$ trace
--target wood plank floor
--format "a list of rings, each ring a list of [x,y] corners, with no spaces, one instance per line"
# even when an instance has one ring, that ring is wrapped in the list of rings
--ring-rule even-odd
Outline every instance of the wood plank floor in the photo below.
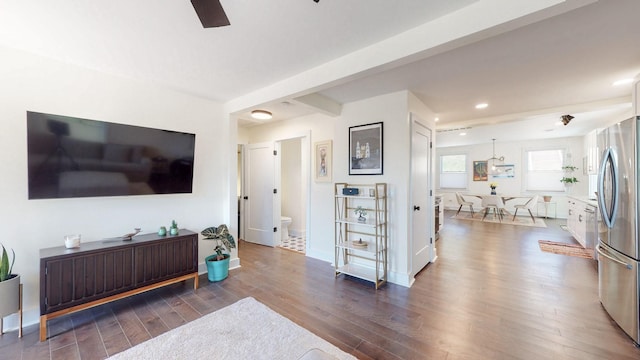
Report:
[[[444,226],[437,244],[439,260],[422,270],[411,289],[389,284],[377,291],[368,283],[342,276],[335,278],[330,264],[289,251],[240,242],[241,269],[231,271],[228,279],[218,283],[208,283],[205,275],[201,279],[201,286],[195,293],[190,282],[179,284],[50,321],[50,340],[38,343],[38,326],[25,327],[23,339],[17,339],[17,332],[10,332],[0,337],[0,359],[103,359],[248,296],[253,297],[285,316],[360,359],[640,359],[640,350],[609,318],[598,301],[596,261],[540,252],[537,241],[541,239],[572,242],[570,235],[559,227],[563,220],[547,220],[547,229],[451,219],[452,212],[446,212]]]

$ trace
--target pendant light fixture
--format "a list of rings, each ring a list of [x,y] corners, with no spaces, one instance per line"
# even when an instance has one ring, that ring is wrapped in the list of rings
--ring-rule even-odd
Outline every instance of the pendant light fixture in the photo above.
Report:
[[[490,164],[491,173],[499,173],[500,171],[498,167],[496,166],[496,162],[499,161],[502,165],[504,162],[504,156],[497,157],[495,149],[495,138],[492,139],[493,143],[493,156],[487,160],[489,166],[489,162]]]
[[[272,113],[268,111],[264,110],[254,110],[251,112],[251,116],[255,119],[262,120],[268,120],[272,119]]]

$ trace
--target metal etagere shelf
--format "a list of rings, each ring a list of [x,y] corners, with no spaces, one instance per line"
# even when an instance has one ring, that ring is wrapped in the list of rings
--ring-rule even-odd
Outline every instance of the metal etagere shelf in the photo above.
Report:
[[[388,228],[387,183],[363,184],[335,183],[335,267],[336,277],[342,274],[348,275],[373,282],[377,289],[387,282],[388,272]],[[354,211],[359,208],[367,212],[362,220]]]

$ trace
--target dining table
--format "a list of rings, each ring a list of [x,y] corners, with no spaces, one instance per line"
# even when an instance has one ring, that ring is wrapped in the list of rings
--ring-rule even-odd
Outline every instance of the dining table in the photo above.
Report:
[[[474,197],[478,198],[482,200],[489,197],[495,196],[499,196],[505,204],[509,201],[517,199],[529,199],[533,196],[531,195],[516,194],[502,193],[493,194],[485,193],[467,193],[461,195],[465,196]],[[502,210],[511,216],[512,214],[508,210],[504,209]]]

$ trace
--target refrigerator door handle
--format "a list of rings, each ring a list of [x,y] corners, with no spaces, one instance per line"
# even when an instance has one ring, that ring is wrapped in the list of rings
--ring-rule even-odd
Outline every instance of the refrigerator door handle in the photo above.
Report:
[[[614,262],[624,266],[628,269],[630,270],[634,267],[632,265],[613,257],[613,256],[606,254],[605,254],[604,250],[605,250],[600,244],[597,248],[597,250],[598,254]]]
[[[598,175],[598,194],[597,198],[599,207],[604,223],[608,228],[612,228],[614,225],[616,217],[618,205],[618,173],[617,162],[615,158],[615,153],[611,147],[610,147],[605,150]],[[605,193],[604,183],[606,173],[609,168],[610,170],[610,178],[607,178],[610,182],[611,193]],[[607,196],[610,196],[611,207],[607,207],[605,201]]]

